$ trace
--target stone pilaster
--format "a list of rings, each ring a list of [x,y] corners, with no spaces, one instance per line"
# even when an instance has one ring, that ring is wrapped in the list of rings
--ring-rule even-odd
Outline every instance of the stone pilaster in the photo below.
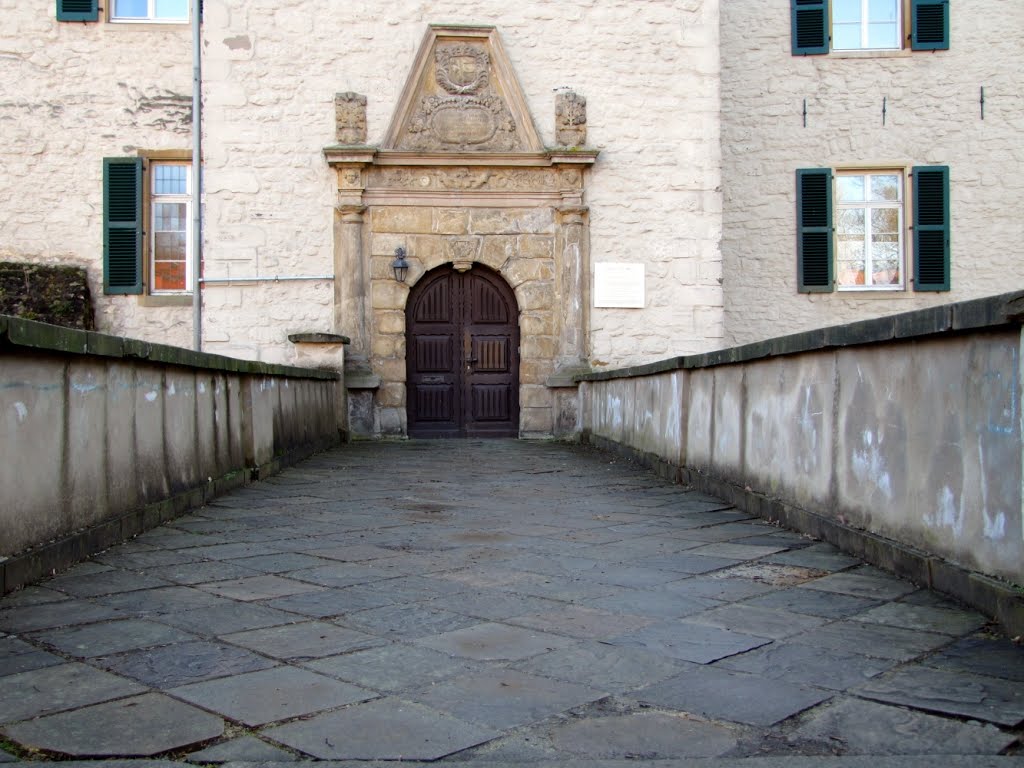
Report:
[[[367,285],[365,263],[363,251],[363,227],[365,206],[360,205],[338,205],[335,210],[335,271],[334,290],[336,331],[346,334],[351,340],[345,368],[365,367],[369,351],[367,312]]]
[[[589,232],[586,206],[571,204],[557,208],[556,254],[558,307],[556,320],[558,332],[557,339],[556,374],[554,378],[567,378],[567,381],[549,382],[556,387],[571,384],[571,374],[587,369],[587,331],[589,320],[587,293],[587,277],[589,266]]]

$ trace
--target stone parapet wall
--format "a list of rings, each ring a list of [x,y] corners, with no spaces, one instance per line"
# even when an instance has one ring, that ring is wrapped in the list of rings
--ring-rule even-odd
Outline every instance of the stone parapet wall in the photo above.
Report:
[[[582,434],[598,443],[622,447],[660,467],[667,475],[730,499],[742,507],[826,539],[915,580],[953,594],[1018,627],[1024,627],[1024,601],[1013,591],[1024,584],[1024,533],[1022,529],[1021,348],[1024,293],[1016,293],[821,330],[636,368],[580,377]]]
[[[217,493],[276,470],[278,466],[340,442],[343,395],[337,373],[255,363],[88,332],[77,331],[0,315],[0,542],[0,589],[7,591],[206,501]]]

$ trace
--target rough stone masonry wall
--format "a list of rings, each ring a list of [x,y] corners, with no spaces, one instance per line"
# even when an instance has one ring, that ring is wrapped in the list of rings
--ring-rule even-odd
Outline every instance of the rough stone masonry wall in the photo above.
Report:
[[[3,84],[0,99],[0,260],[81,266],[87,269],[98,329],[159,342],[190,345],[192,312],[186,307],[144,307],[135,296],[104,296],[102,289],[102,158],[135,155],[138,150],[191,150],[191,36],[187,25],[56,22],[54,2],[1,2],[4,22],[0,27],[0,59],[3,63]]]
[[[529,0],[511,5],[501,0],[378,3],[307,0],[255,3],[244,0],[210,0],[206,3],[204,64],[207,243],[213,244],[206,263],[206,276],[331,274],[333,267],[333,210],[337,178],[323,158],[322,148],[335,142],[335,93],[353,91],[367,96],[369,143],[380,144],[428,23],[497,24],[545,145],[554,145],[554,88],[570,86],[588,98],[588,143],[602,150],[589,179],[591,261],[633,261],[647,264],[647,309],[592,311],[591,357],[596,365],[621,364],[717,346],[722,335],[718,121],[718,0]],[[204,296],[207,349],[286,362],[294,353],[286,335],[311,329],[347,333],[350,329],[332,327],[332,289],[328,281],[206,287]],[[385,396],[397,404],[398,387]]]
[[[376,399],[383,434],[405,433],[406,377],[405,307],[409,290],[424,273],[452,260],[447,244],[453,235],[477,239],[479,262],[499,272],[514,290],[520,311],[520,365],[521,433],[528,437],[551,435],[554,429],[553,392],[543,383],[554,371],[555,352],[555,218],[553,208],[473,208],[377,207],[371,210],[371,294],[373,309],[373,327],[371,331],[371,365],[383,380]],[[398,245],[416,254],[416,267],[405,285],[395,282],[390,265]]]
[[[791,55],[789,4],[770,0],[722,2],[721,32],[724,223],[723,242],[727,343],[741,343],[791,332],[998,293],[1023,283],[1024,265],[1010,244],[1020,240],[1020,211],[1024,205],[1024,162],[1021,62],[1024,56],[1024,3],[988,0],[951,4],[951,43],[949,51],[803,56]],[[951,293],[873,292],[797,293],[794,169],[860,163],[869,166],[949,165],[952,221]],[[980,87],[985,86],[985,118],[980,119]],[[807,127],[802,126],[802,100],[807,99]],[[885,125],[882,116],[883,98],[887,98]]]

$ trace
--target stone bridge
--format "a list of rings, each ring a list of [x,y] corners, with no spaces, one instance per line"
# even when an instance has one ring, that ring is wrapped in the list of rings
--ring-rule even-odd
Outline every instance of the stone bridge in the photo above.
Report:
[[[579,443],[496,440],[339,443],[345,426],[342,384],[333,373],[250,363],[0,317],[0,408],[4,422],[0,489],[0,761],[132,760],[149,765],[331,761],[340,765],[458,763],[471,765],[724,767],[825,766],[1019,766],[1024,713],[1020,546],[1020,296],[1014,294],[581,378]],[[956,503],[928,508],[944,487]]]

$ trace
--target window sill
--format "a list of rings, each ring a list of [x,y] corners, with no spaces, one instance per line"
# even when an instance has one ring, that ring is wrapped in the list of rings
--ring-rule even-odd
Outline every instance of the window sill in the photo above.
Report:
[[[142,294],[137,297],[139,306],[150,307],[179,307],[192,306],[193,299],[191,294],[170,294],[166,295],[152,294]]]
[[[854,59],[877,58],[889,58],[910,57],[914,53],[909,47],[901,49],[839,50],[832,50],[828,55],[832,58],[847,58]]]
[[[861,296],[869,295],[890,296],[901,296],[910,293],[906,287],[839,287],[837,285],[836,292],[845,295],[854,294]]]

